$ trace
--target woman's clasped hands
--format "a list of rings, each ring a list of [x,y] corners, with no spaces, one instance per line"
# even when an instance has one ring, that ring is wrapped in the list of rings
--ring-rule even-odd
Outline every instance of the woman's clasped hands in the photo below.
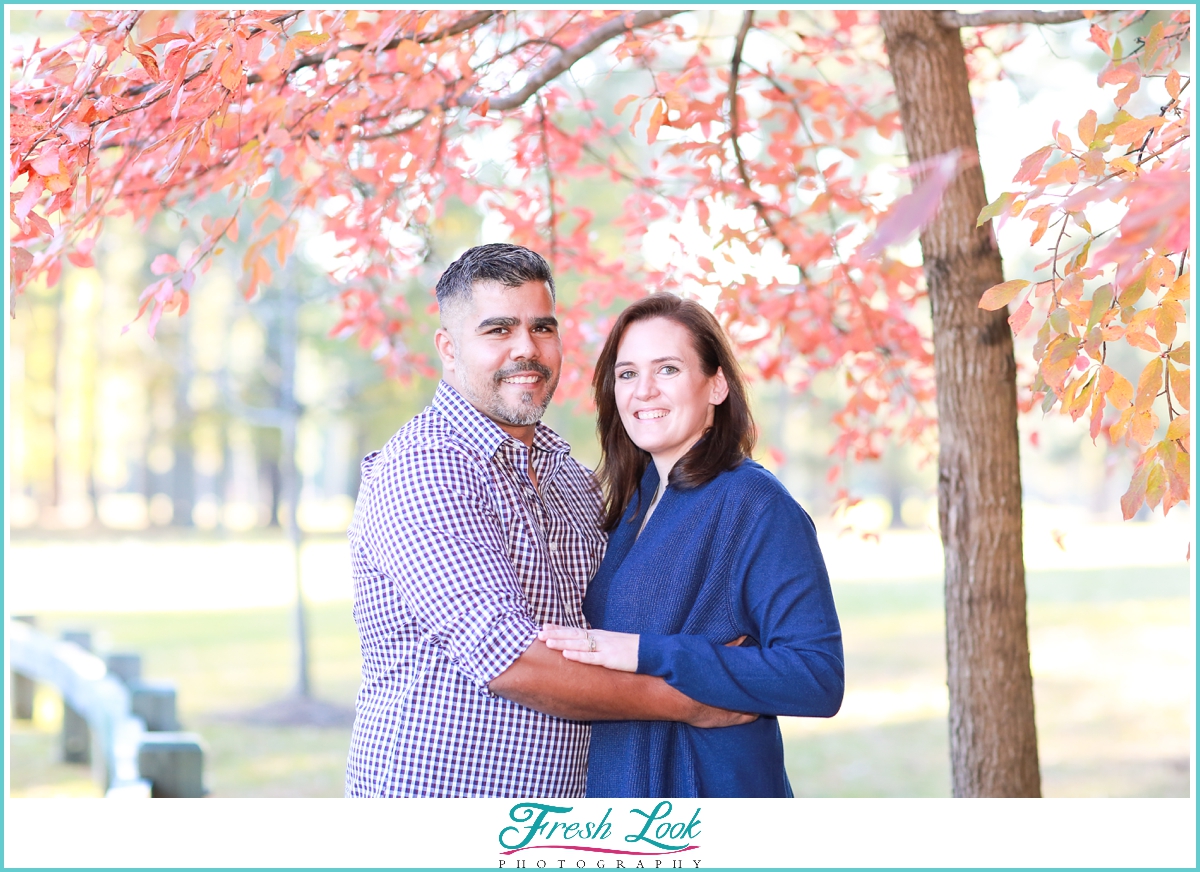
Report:
[[[639,635],[619,632],[561,626],[553,624],[545,624],[539,632],[539,638],[551,649],[561,651],[565,658],[590,665],[597,665],[618,671],[637,672]]]

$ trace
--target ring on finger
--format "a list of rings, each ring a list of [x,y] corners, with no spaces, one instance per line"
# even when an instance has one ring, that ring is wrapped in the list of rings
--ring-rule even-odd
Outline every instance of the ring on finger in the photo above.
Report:
[[[587,634],[588,648],[588,652],[595,652],[597,649],[597,643],[595,638],[589,633]]]

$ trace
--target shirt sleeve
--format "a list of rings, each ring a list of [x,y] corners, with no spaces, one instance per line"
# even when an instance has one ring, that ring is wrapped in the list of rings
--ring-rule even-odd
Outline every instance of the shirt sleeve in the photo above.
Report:
[[[731,609],[737,621],[756,644],[730,648],[698,635],[640,635],[637,672],[659,676],[689,697],[713,706],[764,715],[830,717],[840,709],[844,686],[844,668],[840,629],[828,577],[811,519],[791,497],[778,493],[742,521],[745,533],[737,543],[730,580]]]
[[[502,522],[490,497],[490,483],[476,461],[452,447],[407,448],[381,462],[370,483],[371,493],[357,522],[360,545],[382,573],[396,585],[399,596],[432,642],[440,647],[456,669],[488,694],[487,683],[506,670],[537,637],[538,628],[528,615],[528,602],[510,559]]]

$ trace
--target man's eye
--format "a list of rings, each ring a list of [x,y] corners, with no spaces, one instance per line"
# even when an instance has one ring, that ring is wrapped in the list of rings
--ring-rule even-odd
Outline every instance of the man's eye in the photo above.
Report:
[[[488,331],[489,335],[493,334],[497,335],[506,333],[508,332],[507,328],[499,327],[495,327]]]

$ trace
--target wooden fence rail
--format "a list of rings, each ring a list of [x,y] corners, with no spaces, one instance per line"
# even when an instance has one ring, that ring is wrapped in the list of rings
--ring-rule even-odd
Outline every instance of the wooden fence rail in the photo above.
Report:
[[[206,795],[203,783],[203,742],[197,734],[178,731],[174,716],[174,690],[159,684],[142,686],[137,679],[128,684],[100,658],[75,641],[59,640],[39,632],[26,622],[8,621],[10,668],[15,675],[54,687],[63,697],[64,707],[86,723],[87,729],[73,737],[64,736],[64,754],[70,759],[74,742],[88,751],[72,759],[91,760],[95,775],[111,798],[194,797]],[[137,710],[142,709],[153,723],[169,698],[169,714],[161,714],[148,730],[146,717]],[[131,665],[127,662],[117,668],[131,673]]]

